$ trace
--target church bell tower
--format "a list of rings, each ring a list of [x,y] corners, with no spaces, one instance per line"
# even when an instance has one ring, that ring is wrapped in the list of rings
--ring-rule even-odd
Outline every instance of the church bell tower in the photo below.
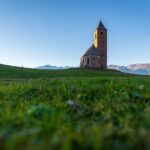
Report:
[[[106,69],[107,67],[107,30],[103,24],[101,20],[95,32],[94,33],[94,47],[98,49],[99,50],[100,60],[100,66],[101,64],[100,68]]]

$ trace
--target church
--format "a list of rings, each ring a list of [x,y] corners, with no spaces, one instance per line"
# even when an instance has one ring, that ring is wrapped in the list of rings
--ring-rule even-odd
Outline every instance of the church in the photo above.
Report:
[[[81,57],[80,62],[80,67],[83,68],[101,69],[107,69],[107,30],[103,24],[101,20],[100,22],[94,33],[94,43],[91,47],[87,49],[83,56]]]

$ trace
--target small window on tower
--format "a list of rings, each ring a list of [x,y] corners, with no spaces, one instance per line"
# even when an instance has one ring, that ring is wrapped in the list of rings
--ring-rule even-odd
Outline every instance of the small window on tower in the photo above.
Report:
[[[101,32],[101,35],[103,35],[103,32]]]

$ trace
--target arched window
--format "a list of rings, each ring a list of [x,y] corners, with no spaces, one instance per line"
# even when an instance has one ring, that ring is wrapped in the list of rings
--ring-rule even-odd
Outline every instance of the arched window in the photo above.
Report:
[[[103,35],[103,32],[101,32],[101,35]]]
[[[89,58],[87,58],[87,65],[89,65]]]

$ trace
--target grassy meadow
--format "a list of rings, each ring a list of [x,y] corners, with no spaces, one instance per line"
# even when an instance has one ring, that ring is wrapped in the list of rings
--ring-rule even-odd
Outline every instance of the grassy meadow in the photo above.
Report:
[[[29,69],[0,65],[0,150],[71,150],[81,150],[79,149],[88,150],[130,150],[134,149],[139,150],[150,150],[150,77],[146,76],[142,76],[130,75],[111,70],[92,70],[75,68],[77,69],[57,70],[43,70]]]

